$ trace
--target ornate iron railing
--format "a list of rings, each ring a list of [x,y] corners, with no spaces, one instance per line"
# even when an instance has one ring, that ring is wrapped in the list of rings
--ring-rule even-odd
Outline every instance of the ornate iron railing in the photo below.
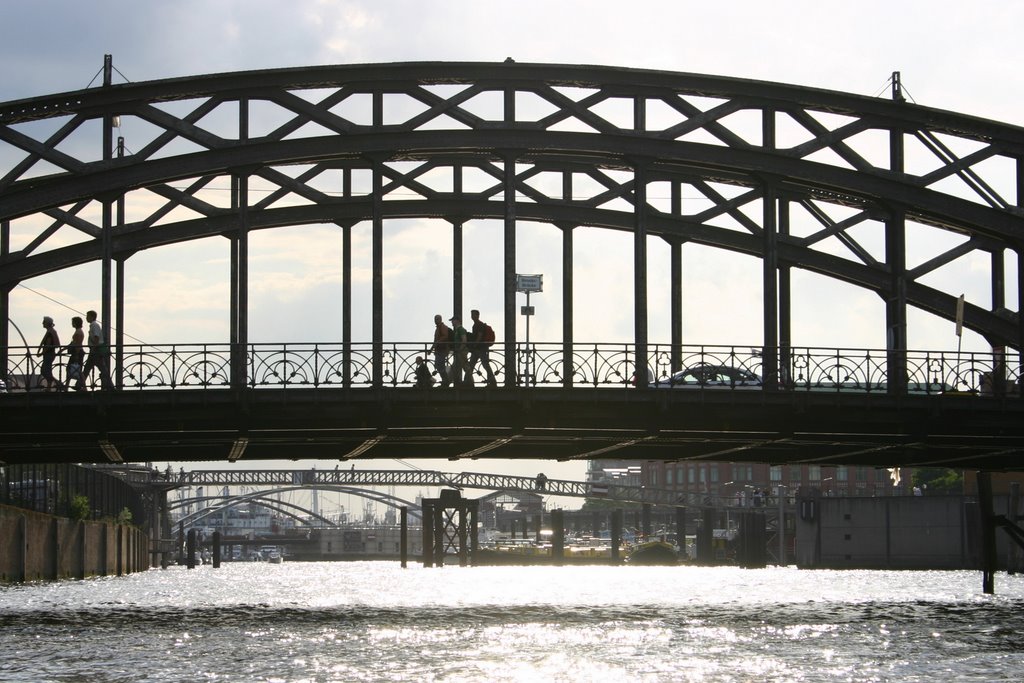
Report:
[[[232,382],[232,345],[224,344],[126,345],[110,357],[112,380],[121,390],[196,389],[209,390],[243,385],[252,388],[372,388],[373,344],[301,343],[296,344],[249,344],[244,352],[244,380]],[[755,347],[652,345],[648,346],[647,386],[658,389],[776,389],[786,391],[814,391],[888,393],[892,382],[887,373],[891,353],[885,350],[806,348],[781,349],[777,379],[763,377],[763,349]],[[634,344],[574,343],[569,363],[565,364],[566,347],[560,343],[518,344],[514,352],[515,372],[508,374],[502,343],[490,347],[489,362],[499,386],[568,387],[634,387],[636,360]],[[1022,372],[1018,356],[979,352],[909,351],[905,353],[906,376],[892,389],[895,393],[928,394],[967,392],[983,395],[1018,395]],[[435,379],[439,379],[427,344],[392,342],[380,348],[383,387],[415,387],[417,358],[422,356]],[[10,347],[5,378],[8,392],[46,390],[34,348]],[[66,385],[68,354],[61,352],[53,366],[54,377]],[[479,362],[472,371],[473,384],[484,384],[485,374]],[[93,371],[84,383],[87,389],[100,388],[99,372]],[[691,375],[683,381],[680,372]]]

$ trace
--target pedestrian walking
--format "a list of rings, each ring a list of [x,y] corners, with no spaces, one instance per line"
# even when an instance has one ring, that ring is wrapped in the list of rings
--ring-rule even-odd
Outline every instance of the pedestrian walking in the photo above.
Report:
[[[41,373],[41,378],[45,383],[47,391],[55,388],[59,391],[65,388],[63,384],[54,377],[52,368],[57,354],[61,347],[59,336],[55,328],[53,318],[44,315],[42,322],[45,332],[37,350],[37,357],[42,356]]]
[[[447,357],[450,351],[453,332],[444,322],[441,314],[435,314],[434,319],[435,327],[433,343],[429,351],[434,357],[435,370],[438,375],[442,387],[448,386],[450,382],[447,364]]]
[[[89,354],[82,371],[82,376],[75,388],[84,387],[94,368],[99,370],[101,387],[106,390],[112,388],[112,383],[109,374],[109,348],[106,342],[102,324],[97,319],[97,313],[91,309],[86,315],[86,320],[89,324],[88,337]]]
[[[461,321],[460,316],[454,316],[449,320],[452,324],[452,335],[451,350],[452,354],[451,375],[452,382],[458,386],[471,383],[471,379],[467,379],[468,371],[468,334]]]
[[[480,320],[480,312],[476,309],[472,309],[471,316],[473,323],[470,333],[470,347],[471,353],[469,361],[468,381],[472,385],[474,372],[478,361],[486,373],[486,380],[489,387],[497,386],[491,365],[489,361],[489,350],[495,339],[494,331],[488,324]]]
[[[83,319],[77,315],[71,318],[71,323],[74,330],[71,341],[66,349],[68,356],[66,380],[67,378],[67,387],[71,387],[71,382],[76,381],[75,389],[80,391],[84,388],[80,386],[83,375],[84,357],[85,357],[84,346],[85,337],[83,329]]]

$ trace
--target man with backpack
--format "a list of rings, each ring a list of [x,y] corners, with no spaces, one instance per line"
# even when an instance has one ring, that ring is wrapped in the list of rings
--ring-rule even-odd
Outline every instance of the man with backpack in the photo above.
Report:
[[[470,341],[471,356],[469,360],[469,382],[472,383],[473,372],[479,360],[486,373],[488,387],[497,387],[495,378],[489,360],[489,349],[496,339],[493,329],[487,324],[480,320],[480,312],[475,309],[470,311],[473,324],[469,335]]]
[[[453,330],[445,324],[441,315],[437,314],[434,316],[435,328],[433,343],[429,351],[434,355],[435,370],[439,377],[441,383],[441,387],[446,387],[450,384],[447,365],[447,357],[450,350],[453,337]]]

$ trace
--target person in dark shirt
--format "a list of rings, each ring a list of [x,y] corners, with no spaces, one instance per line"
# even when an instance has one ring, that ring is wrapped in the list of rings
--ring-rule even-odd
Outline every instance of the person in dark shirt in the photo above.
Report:
[[[473,374],[478,361],[486,372],[488,387],[497,387],[493,371],[489,361],[489,354],[490,342],[485,339],[485,331],[489,326],[481,320],[479,310],[474,309],[470,311],[473,324],[469,335],[471,355],[469,360],[468,377],[471,385]]]

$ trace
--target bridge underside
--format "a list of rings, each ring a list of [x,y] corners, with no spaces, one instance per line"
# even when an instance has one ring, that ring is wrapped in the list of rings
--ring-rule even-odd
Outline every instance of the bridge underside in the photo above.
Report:
[[[942,466],[1000,470],[1020,469],[1024,450],[1024,402],[951,395],[927,396],[850,395],[789,392],[612,391],[575,388],[567,391],[496,390],[452,391],[396,389],[337,391],[308,390],[224,392],[144,392],[137,394],[36,394],[4,406],[5,432],[0,438],[0,449],[6,462],[206,461],[280,459],[540,459],[563,460],[601,458],[672,461],[684,459],[784,463],[836,463],[867,466]]]

